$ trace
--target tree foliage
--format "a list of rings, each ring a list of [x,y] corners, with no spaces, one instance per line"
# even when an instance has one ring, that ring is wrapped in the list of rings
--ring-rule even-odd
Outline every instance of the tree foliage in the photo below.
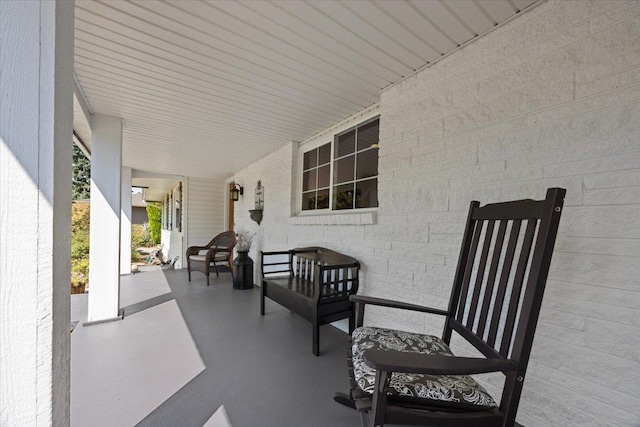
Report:
[[[147,202],[146,208],[148,217],[149,225],[149,229],[152,240],[154,244],[159,244],[161,241],[161,227],[162,209],[158,204]]]
[[[89,203],[74,202],[72,205],[71,229],[72,227],[71,244],[71,284],[72,288],[78,288],[88,283],[89,269],[89,245],[90,223],[90,207]]]
[[[90,210],[90,203],[83,203],[73,202],[72,205],[72,212],[71,223],[72,233],[80,231],[84,231],[89,232]]]
[[[74,143],[73,145],[73,159],[72,192],[72,200],[77,200],[88,199],[90,196],[90,181],[91,167],[89,159],[84,154]]]

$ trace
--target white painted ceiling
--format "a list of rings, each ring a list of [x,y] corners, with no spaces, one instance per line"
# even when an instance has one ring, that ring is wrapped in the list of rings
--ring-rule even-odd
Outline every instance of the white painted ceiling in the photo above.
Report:
[[[350,1],[317,0],[237,1],[93,1],[77,0],[75,28],[75,73],[92,112],[120,117],[125,119],[123,163],[138,170],[223,179],[289,141],[302,141],[378,101],[380,90],[434,61],[535,4],[538,0],[408,0]]]

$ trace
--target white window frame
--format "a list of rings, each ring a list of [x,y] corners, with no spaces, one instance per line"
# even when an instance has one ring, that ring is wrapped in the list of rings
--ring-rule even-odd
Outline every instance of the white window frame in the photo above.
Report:
[[[335,146],[338,135],[342,134],[356,127],[381,118],[380,112],[376,108],[375,111],[357,117],[350,120],[342,125],[337,127],[327,134],[299,146],[297,160],[297,185],[295,197],[296,197],[296,216],[344,215],[350,215],[356,213],[376,212],[379,207],[332,210],[333,201],[334,181]],[[310,210],[302,210],[303,196],[303,182],[304,160],[304,154],[328,143],[331,144],[330,180],[329,191],[329,208]]]

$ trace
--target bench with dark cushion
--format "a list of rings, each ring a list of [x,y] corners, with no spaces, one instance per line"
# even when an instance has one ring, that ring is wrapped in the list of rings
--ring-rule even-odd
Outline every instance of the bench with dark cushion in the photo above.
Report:
[[[358,287],[359,262],[351,257],[322,247],[310,247],[276,252],[261,252],[262,285],[261,292],[261,314],[265,315],[265,296],[311,322],[313,330],[312,350],[314,355],[319,356],[319,326],[347,318],[349,319],[349,332],[352,333],[355,326],[355,314],[349,296],[357,293]]]

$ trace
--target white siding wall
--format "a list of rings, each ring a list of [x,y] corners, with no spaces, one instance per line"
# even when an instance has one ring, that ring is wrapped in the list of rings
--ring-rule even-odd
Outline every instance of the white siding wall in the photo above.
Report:
[[[639,426],[640,422],[640,1],[549,1],[429,68],[382,93],[379,196],[380,204],[375,225],[293,225],[304,222],[290,219],[295,150],[291,143],[235,175],[235,180],[247,189],[235,211],[236,224],[257,231],[252,257],[260,250],[283,249],[300,245],[320,244],[355,256],[363,262],[363,293],[446,307],[469,201],[475,199],[485,203],[515,198],[543,198],[547,186],[567,187],[566,203],[518,419],[527,426]],[[440,334],[442,322],[425,324],[424,316],[372,309],[367,322]],[[252,189],[260,178],[265,191],[264,218],[259,228],[247,215],[253,204]],[[493,376],[483,381],[494,395],[500,392]]]
[[[200,246],[206,244],[216,235],[224,230],[224,198],[225,186],[224,182],[215,182],[208,180],[190,177],[186,179],[186,189],[183,188],[185,198],[186,210],[186,214],[184,226],[187,236],[187,241],[183,249],[196,245]],[[181,259],[185,256],[183,252]]]
[[[183,259],[185,255],[186,247],[183,249],[183,232],[161,229],[161,242],[163,246],[163,254],[167,262],[172,262],[176,256],[180,257],[174,266],[177,269],[183,268],[183,265],[186,266],[186,262],[183,263]]]

